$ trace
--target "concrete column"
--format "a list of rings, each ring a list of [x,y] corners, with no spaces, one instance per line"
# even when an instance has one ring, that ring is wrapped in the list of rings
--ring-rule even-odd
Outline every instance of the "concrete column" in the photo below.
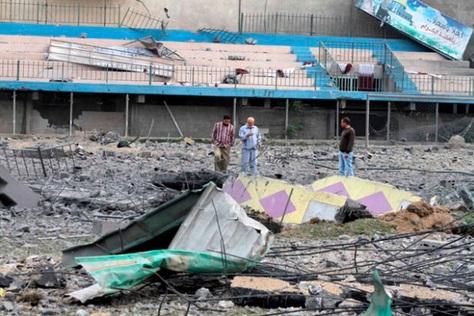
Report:
[[[237,130],[238,128],[237,123],[238,125],[237,114],[237,98],[234,98],[233,103],[233,124],[235,129]]]
[[[465,114],[469,114],[470,106],[470,104],[466,104],[465,110]]]
[[[289,138],[288,137],[289,118],[289,99],[286,99],[285,112],[285,139]]]
[[[391,102],[388,102],[387,111],[387,119],[386,130],[387,128],[386,136],[386,140],[389,141],[390,141],[390,137],[391,119]]]
[[[17,98],[16,90],[13,90],[13,95],[12,112],[12,134],[16,134],[16,96]]]
[[[370,101],[369,96],[367,96],[366,103],[366,125],[365,129],[366,133],[366,147],[369,148],[370,129]]]
[[[69,136],[72,136],[73,134],[73,104],[74,96],[72,91],[70,94],[70,104],[69,126]]]
[[[336,124],[336,137],[339,141],[340,133],[340,100],[337,100],[336,105],[336,118],[335,116]]]
[[[127,137],[128,137],[129,125],[129,94],[126,94],[125,97],[125,125],[124,136]]]
[[[439,103],[436,103],[435,108],[435,143],[438,143],[439,125]]]

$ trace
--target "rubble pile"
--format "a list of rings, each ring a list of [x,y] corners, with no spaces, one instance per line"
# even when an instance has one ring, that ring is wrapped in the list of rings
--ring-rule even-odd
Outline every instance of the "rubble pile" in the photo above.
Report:
[[[300,202],[309,195],[330,196],[311,187],[314,182],[334,175],[337,164],[336,147],[329,144],[310,146],[265,145],[259,161],[263,184],[282,180],[282,186],[255,187],[254,201],[265,199],[270,190],[293,189],[294,205],[275,215],[250,207],[245,207],[226,193],[226,181],[238,179],[239,147],[233,150],[229,175],[214,173],[209,144],[174,142],[161,143],[127,140],[127,146],[116,146],[125,140],[114,133],[98,132],[92,138],[82,137],[74,140],[78,145],[74,156],[75,166],[68,172],[62,171],[43,177],[18,179],[28,184],[40,197],[40,203],[34,208],[0,207],[0,315],[101,315],[244,315],[280,314],[301,315],[331,314],[346,315],[370,314],[378,305],[395,315],[471,315],[474,310],[474,238],[458,225],[472,227],[472,210],[474,206],[474,176],[470,168],[474,163],[474,149],[466,143],[456,149],[421,145],[373,146],[370,153],[356,152],[356,173],[358,177],[389,184],[417,195],[424,200],[405,205],[404,209],[380,216],[373,212],[373,205],[365,206],[362,198],[335,200],[333,225],[345,228],[346,222],[357,223],[362,218],[392,225],[398,233],[364,233],[352,237],[345,234],[326,239],[279,233],[332,222],[328,219],[308,218],[305,225],[288,224],[282,219],[298,221],[296,208],[315,203]],[[13,148],[66,142],[61,138],[20,140],[2,139],[1,144]],[[96,297],[91,290],[110,295],[79,303],[75,298]],[[131,270],[122,274],[113,269],[118,265]],[[75,264],[66,264],[66,258],[74,260]],[[264,205],[274,207],[270,198]],[[84,268],[72,268],[81,262]],[[76,251],[86,249],[83,255]],[[376,300],[384,297],[383,304]]]
[[[456,220],[451,214],[450,208],[437,206],[433,207],[424,201],[420,201],[412,204],[400,212],[383,215],[382,220],[387,222],[395,227],[399,233],[403,233],[416,232],[437,229],[444,229],[448,230],[452,227],[456,226]]]

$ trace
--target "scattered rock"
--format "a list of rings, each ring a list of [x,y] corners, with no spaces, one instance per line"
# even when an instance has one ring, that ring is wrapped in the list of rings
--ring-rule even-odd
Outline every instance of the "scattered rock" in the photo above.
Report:
[[[0,274],[0,288],[6,288],[10,286],[10,285],[14,280],[14,279],[6,275],[4,275]]]
[[[47,266],[40,269],[37,274],[33,275],[31,279],[33,284],[37,287],[42,288],[62,288],[66,286],[66,282],[63,276],[59,274],[57,274],[52,266]]]
[[[231,301],[226,300],[222,300],[218,302],[218,307],[225,309],[229,309],[234,307],[236,305]]]
[[[1,301],[1,306],[2,310],[9,312],[10,312],[14,310],[14,304],[12,302],[8,301],[3,301],[2,303]]]
[[[207,299],[212,297],[212,294],[208,288],[206,288],[202,287],[195,292],[195,296],[197,297],[197,300],[207,300]]]
[[[86,310],[82,309],[80,309],[76,311],[75,316],[89,316],[89,314]]]
[[[455,135],[450,138],[447,145],[447,148],[452,149],[457,149],[465,147],[466,143],[464,137],[463,137],[459,135]]]
[[[336,214],[335,218],[338,223],[347,223],[358,219],[367,218],[373,218],[373,215],[367,210],[366,206],[359,203],[348,198],[344,206],[340,208]]]
[[[474,209],[474,197],[472,193],[465,187],[464,187],[459,190],[459,194],[468,209]]]
[[[449,231],[455,222],[453,217],[449,208],[438,206],[433,207],[424,201],[420,201],[409,205],[406,209],[399,212],[387,214],[379,218],[396,228],[398,232],[403,233],[415,232],[433,229],[444,229]]]

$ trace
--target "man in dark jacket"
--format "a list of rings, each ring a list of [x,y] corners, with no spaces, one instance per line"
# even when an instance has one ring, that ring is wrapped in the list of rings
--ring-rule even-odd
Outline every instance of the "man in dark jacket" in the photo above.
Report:
[[[354,176],[353,168],[352,164],[353,158],[353,153],[352,153],[354,145],[355,135],[355,130],[351,126],[351,122],[348,117],[344,117],[341,121],[341,126],[343,130],[340,141],[339,150],[339,176]]]

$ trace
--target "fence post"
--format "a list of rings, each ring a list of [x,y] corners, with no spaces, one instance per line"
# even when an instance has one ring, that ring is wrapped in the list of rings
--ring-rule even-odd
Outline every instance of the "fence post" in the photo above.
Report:
[[[103,15],[104,21],[104,26],[106,26],[107,22],[106,23],[107,19],[107,6],[105,1],[104,3],[104,8],[103,6],[104,10],[104,17]]]
[[[391,119],[391,102],[388,102],[387,111],[387,119],[386,130],[387,128],[386,135],[386,140],[387,142],[390,141],[390,137]]]
[[[310,36],[313,36],[314,18],[314,16],[315,15],[311,14],[310,27]]]
[[[195,69],[193,65],[192,69],[191,78],[191,83],[193,87],[194,85]]]
[[[239,33],[242,34],[243,32],[244,17],[244,13],[242,13],[240,14],[239,27]]]
[[[12,112],[12,133],[15,134],[16,134],[16,105],[17,97],[16,90],[13,90],[13,95]]]
[[[61,81],[64,81],[64,62],[62,63],[61,72]]]
[[[366,146],[367,150],[369,148],[370,130],[370,100],[369,95],[367,95],[366,104],[366,124],[365,128],[366,136]]]
[[[46,0],[45,3],[45,24],[49,23],[48,22],[48,1]]]
[[[36,4],[37,12],[36,11],[37,19],[37,24],[41,23],[40,22],[40,4],[38,3]]]
[[[119,4],[117,8],[118,12],[117,13],[117,26],[120,27],[121,27],[121,5]]]
[[[356,43],[352,42],[351,47],[351,62],[353,65],[354,61],[354,54],[355,44]]]
[[[77,24],[79,27],[80,23],[80,4],[78,4],[77,7]]]
[[[17,60],[17,67],[16,76],[16,80],[19,81],[20,79],[20,60]]]
[[[435,79],[433,75],[431,77],[431,94],[434,95],[435,83],[434,79],[435,81]]]
[[[47,177],[47,174],[44,162],[42,155],[42,152],[40,147],[37,148],[39,158],[40,160],[40,162],[44,176],[45,177]]]
[[[275,18],[274,33],[277,33],[278,29],[278,15],[279,17],[278,13],[276,13]]]
[[[72,92],[70,92],[70,101],[69,118],[69,136],[72,136],[73,134],[73,119],[74,121],[73,113],[74,97],[74,93]]]
[[[106,73],[105,82],[108,83],[109,70],[109,66],[107,63],[106,69]]]
[[[435,106],[435,143],[438,143],[439,125],[439,103],[436,103]]]
[[[151,63],[149,66],[149,85],[152,85],[152,74],[153,66]]]

